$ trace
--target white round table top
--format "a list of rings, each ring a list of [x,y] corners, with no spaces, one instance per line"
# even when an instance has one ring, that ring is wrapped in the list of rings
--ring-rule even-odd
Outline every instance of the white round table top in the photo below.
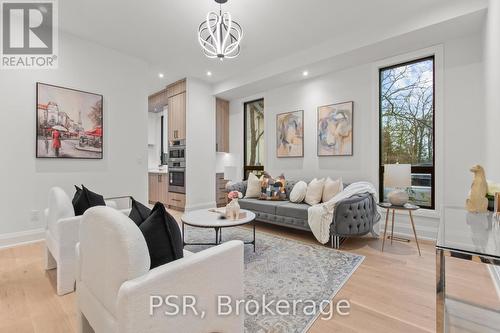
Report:
[[[199,227],[213,228],[218,227],[231,227],[246,224],[252,222],[255,218],[255,214],[252,212],[247,210],[241,209],[240,213],[244,212],[247,214],[244,218],[235,220],[229,219],[221,219],[219,213],[209,211],[209,209],[199,209],[201,210],[196,210],[185,213],[181,218],[182,222],[189,225]]]

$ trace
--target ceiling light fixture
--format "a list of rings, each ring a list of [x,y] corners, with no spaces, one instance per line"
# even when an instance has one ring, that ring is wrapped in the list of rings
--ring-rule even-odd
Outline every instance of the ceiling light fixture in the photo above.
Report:
[[[222,4],[227,2],[227,0],[213,0],[220,5],[219,14],[213,11],[208,13],[205,21],[200,24],[198,31],[198,40],[202,48],[205,55],[210,58],[218,58],[222,60],[225,58],[234,58],[238,56],[240,52],[240,43],[243,36],[243,32],[241,27],[237,22],[233,21],[229,12],[222,13]]]
[[[207,71],[206,75],[210,77],[211,75],[212,77],[212,72],[211,71]]]
[[[158,77],[161,79],[164,78],[164,74],[162,73],[158,73]]]
[[[305,71],[303,71],[302,75],[305,77],[309,75],[309,73],[306,69]]]

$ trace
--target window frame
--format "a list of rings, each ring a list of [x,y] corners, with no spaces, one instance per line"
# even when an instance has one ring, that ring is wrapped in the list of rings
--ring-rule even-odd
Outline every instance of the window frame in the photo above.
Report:
[[[264,171],[264,166],[251,166],[247,165],[247,105],[257,102],[262,101],[264,102],[264,97],[259,98],[244,102],[243,107],[243,163],[243,180],[247,180],[247,171],[249,173],[253,171]],[[264,139],[265,137],[265,127],[264,129]],[[264,114],[264,120],[265,118],[265,112]],[[265,124],[265,119],[264,122]]]
[[[379,153],[379,200],[383,201],[384,195],[384,167],[382,153],[383,140],[382,129],[382,92],[382,72],[388,70],[417,63],[428,60],[432,60],[433,80],[433,95],[432,106],[433,110],[432,121],[432,147],[433,151],[432,158],[432,166],[411,166],[411,174],[422,173],[431,174],[431,206],[421,206],[421,208],[435,210],[436,204],[436,141],[436,55],[432,53],[432,55],[420,57],[409,61],[400,62],[387,66],[378,67],[378,97],[379,139],[378,147]]]

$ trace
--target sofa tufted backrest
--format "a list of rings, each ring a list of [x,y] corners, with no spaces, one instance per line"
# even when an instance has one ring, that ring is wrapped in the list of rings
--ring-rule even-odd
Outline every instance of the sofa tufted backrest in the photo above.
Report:
[[[80,280],[86,287],[111,314],[116,315],[116,308],[118,292],[124,282],[146,274],[150,267],[150,258],[146,242],[141,232],[134,222],[122,213],[112,208],[101,206],[89,208],[84,214],[80,228],[80,261],[79,266]]]
[[[380,218],[376,208],[376,204],[372,195],[368,193],[363,193],[361,194],[357,194],[349,198],[342,200],[341,204],[337,205],[334,214],[334,221],[342,221],[342,223],[333,223],[331,227],[336,235],[345,236],[355,234],[364,234],[370,232],[373,224]]]

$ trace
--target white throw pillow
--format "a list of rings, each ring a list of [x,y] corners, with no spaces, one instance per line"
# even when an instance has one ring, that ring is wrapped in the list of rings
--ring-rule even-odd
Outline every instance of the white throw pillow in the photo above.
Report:
[[[322,198],[323,190],[323,188],[325,180],[324,178],[320,179],[315,178],[308,184],[305,200],[306,203],[312,206],[320,203]]]
[[[303,181],[298,181],[294,186],[289,196],[290,202],[296,203],[300,203],[305,200],[307,189],[307,183]]]
[[[250,172],[247,183],[247,187],[245,195],[245,198],[257,198],[260,196],[261,192],[261,181],[263,180],[263,176],[259,179],[255,174],[251,173]]]
[[[342,191],[343,191],[343,183],[341,178],[337,179],[338,180],[333,180],[329,177],[328,176],[326,180],[325,180],[322,197],[322,202],[326,202],[333,198],[336,195]]]

